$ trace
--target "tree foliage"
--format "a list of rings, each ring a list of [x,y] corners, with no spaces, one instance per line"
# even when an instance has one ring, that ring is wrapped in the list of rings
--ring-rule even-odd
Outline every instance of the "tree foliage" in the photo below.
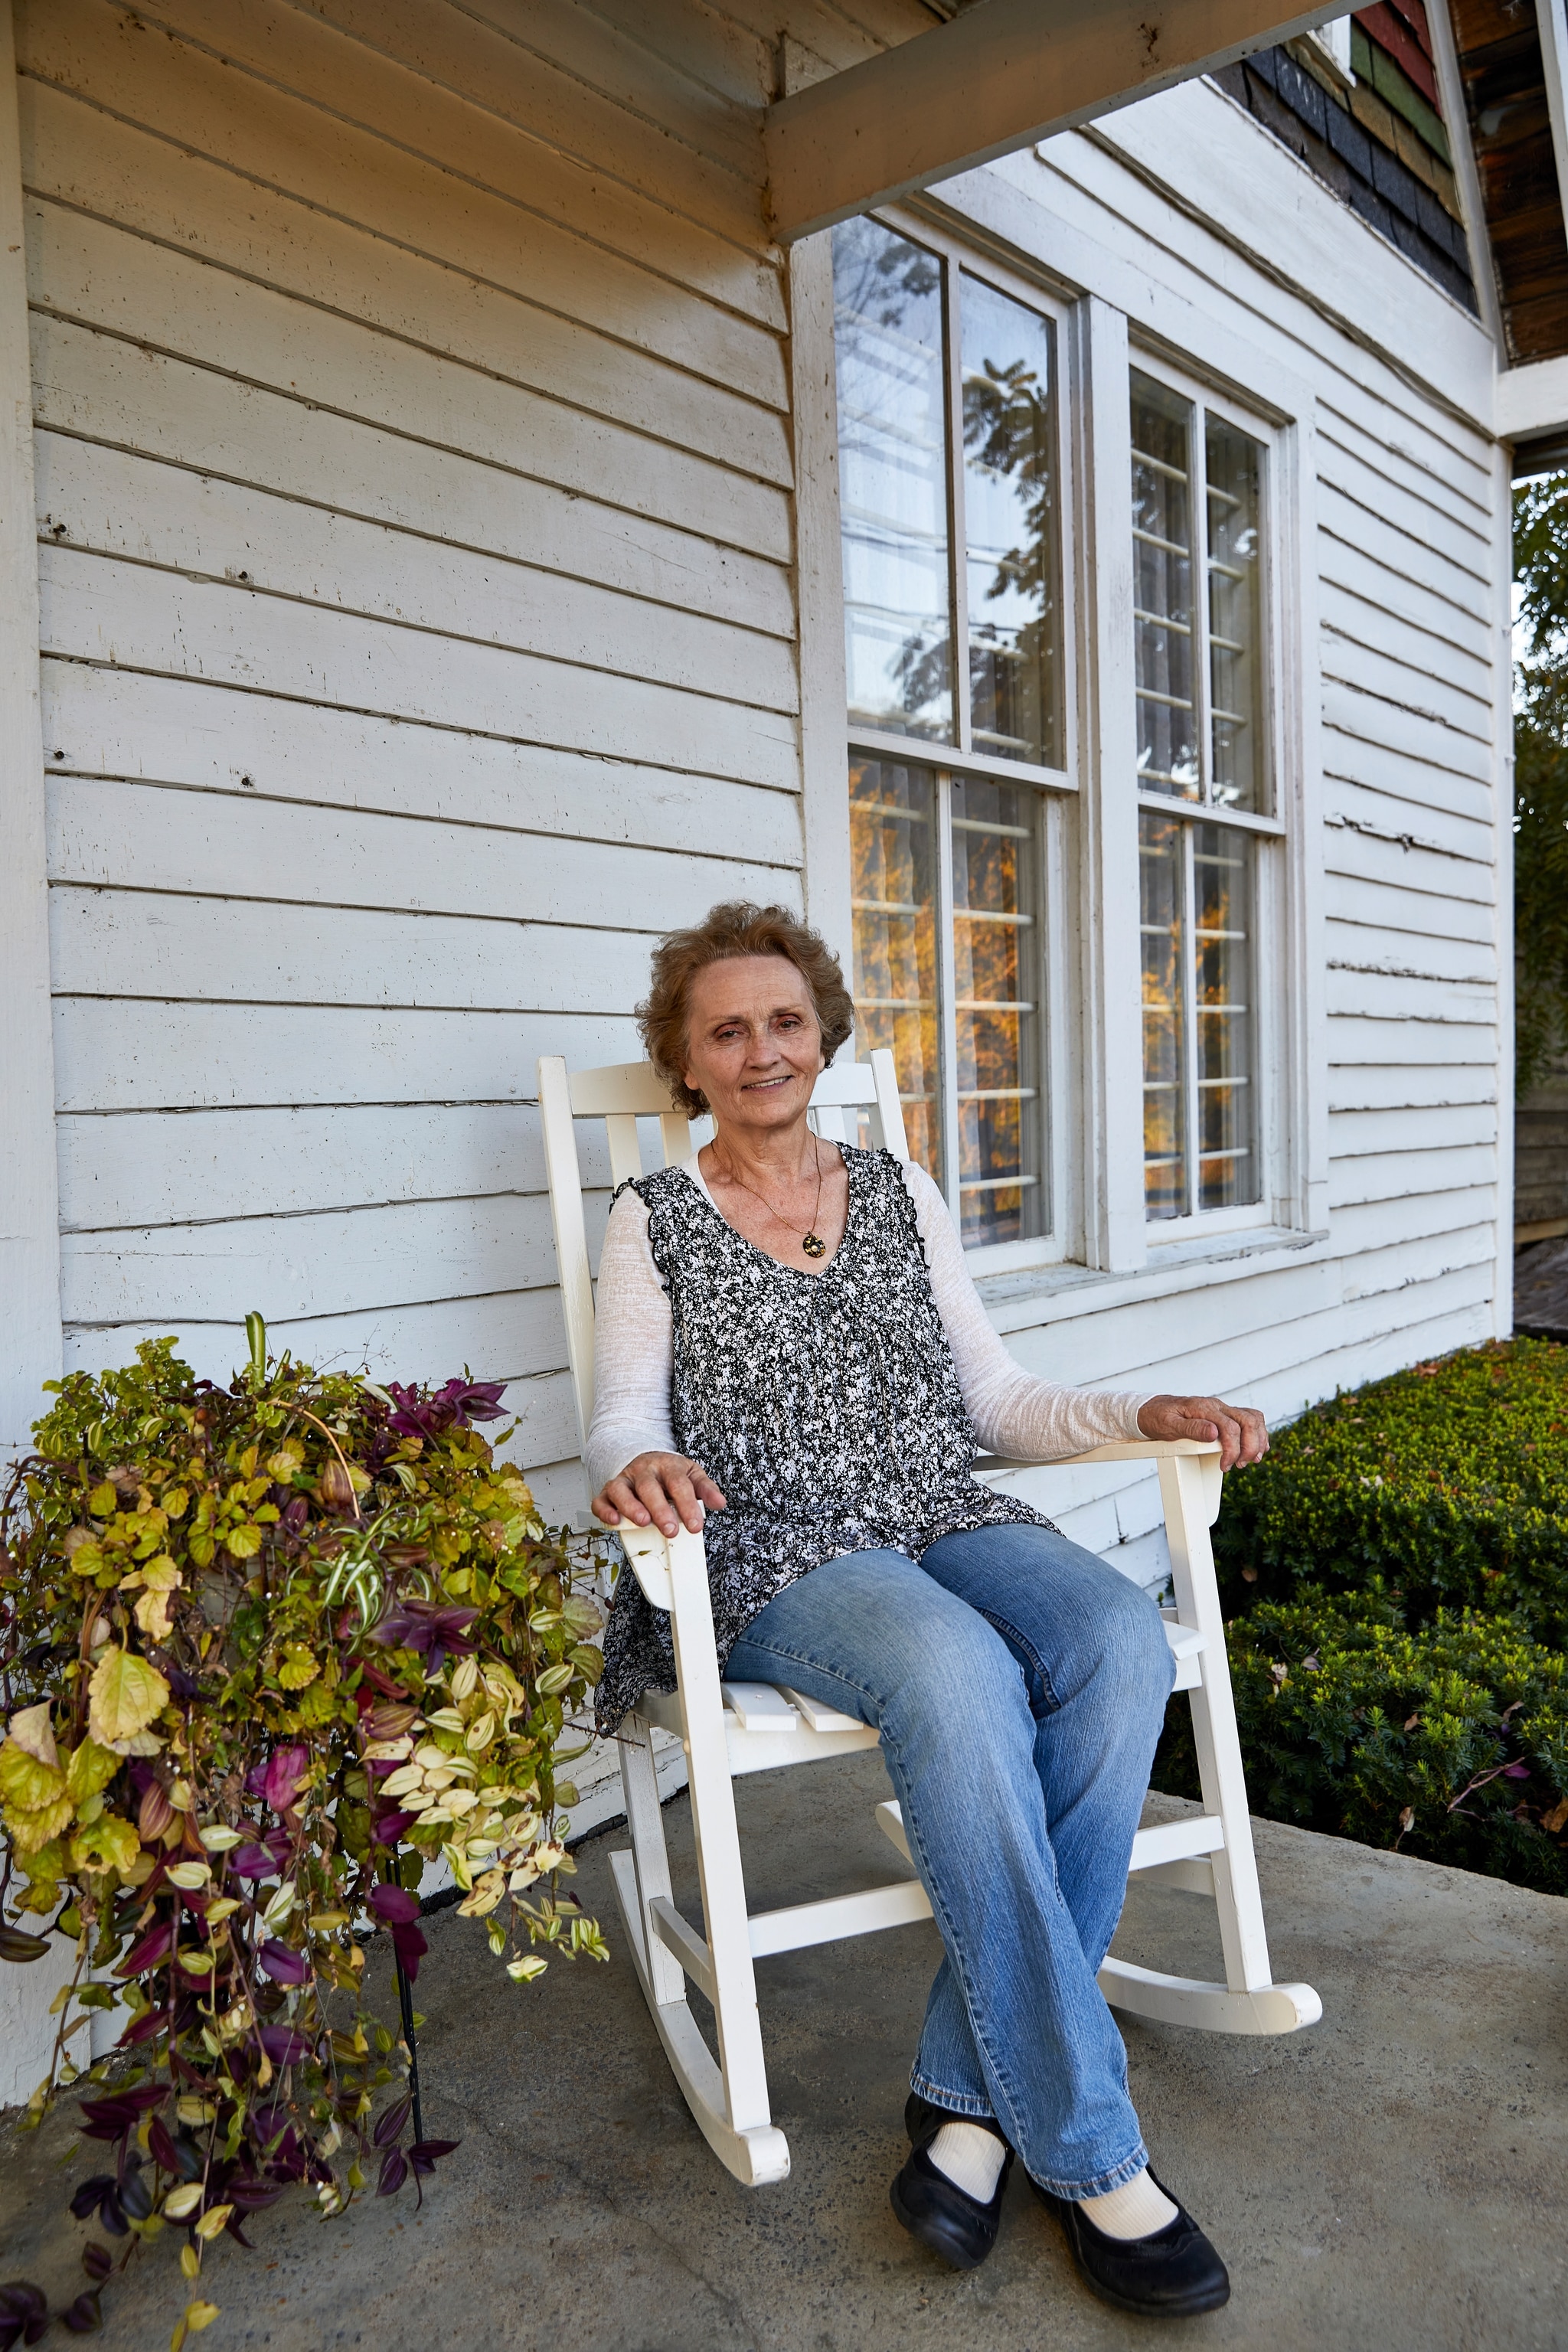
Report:
[[[290,2188],[309,2189],[325,2215],[342,2211],[374,2172],[378,2196],[421,2180],[454,2143],[409,2141],[408,2051],[366,2008],[360,1931],[384,1927],[409,1979],[425,1951],[416,1892],[426,1864],[443,1856],[508,1975],[526,1984],[558,1953],[606,1957],[596,1926],[555,1885],[568,1872],[558,1741],[600,1672],[597,1602],[574,1589],[587,1559],[542,1527],[528,1486],[473,1424],[501,1417],[500,1383],[389,1387],[268,1357],[260,1318],[251,1318],[252,1363],[226,1391],[195,1378],[167,1340],[144,1343],[127,1370],[65,1379],[0,1507],[0,1960],[24,1964],[62,1943],[72,1956],[49,2071],[28,2112],[38,2122],[61,2085],[86,2078],[80,2128],[108,2164],[76,2188],[71,2210],[125,2247],[177,2229],[184,2278],[195,2284],[207,2251]],[[18,2282],[0,2289],[0,2351],[38,2332],[38,2291]],[[113,2257],[95,2240],[83,2256],[91,2284],[63,2319],[91,2326]],[[82,2040],[96,2011],[120,2024],[111,2056],[93,2063]],[[217,2314],[197,2296],[174,2328],[176,2345]]]
[[[1568,1044],[1568,472],[1521,484],[1514,497],[1515,572],[1521,590],[1519,621],[1522,644],[1516,667],[1515,934],[1517,961],[1516,1082],[1521,1095],[1536,1084]]]

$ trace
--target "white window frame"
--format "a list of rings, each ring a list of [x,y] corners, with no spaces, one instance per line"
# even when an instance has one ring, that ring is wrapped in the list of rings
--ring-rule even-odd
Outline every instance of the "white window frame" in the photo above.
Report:
[[[1291,1253],[1326,1242],[1328,1223],[1327,946],[1324,925],[1315,390],[1272,329],[1249,337],[1082,230],[1076,195],[1047,209],[976,173],[960,216],[937,195],[879,213],[889,226],[935,249],[943,241],[968,268],[1068,320],[1058,344],[1058,424],[1066,444],[1061,516],[1068,774],[1047,781],[1062,858],[1051,858],[1047,919],[1062,956],[1047,1040],[1053,1211],[1050,1238],[969,1253],[973,1272],[1039,1276],[1016,1300],[1103,1280],[1130,1300],[1186,1260]],[[1131,620],[1130,363],[1194,387],[1247,430],[1271,439],[1273,816],[1227,820],[1277,838],[1269,952],[1280,975],[1264,1202],[1227,1234],[1228,1212],[1210,1213],[1180,1235],[1147,1221],[1143,1176],[1133,625]],[[828,232],[794,245],[789,256],[798,495],[805,878],[807,911],[851,969],[852,929],[831,245]],[[908,761],[915,745],[862,732],[864,750]],[[918,756],[957,765],[952,751],[924,744]]]
[[[1050,320],[1054,328],[1058,593],[1062,619],[1058,686],[1062,766],[1008,760],[973,751],[968,673],[968,596],[962,419],[962,332],[954,331],[949,278],[944,280],[943,320],[947,362],[947,475],[954,743],[942,744],[840,720],[846,751],[932,772],[939,814],[936,914],[942,1033],[944,1171],[949,1208],[961,1226],[958,1166],[951,808],[951,779],[973,775],[1038,793],[1042,803],[1037,857],[1038,1053],[1041,1069],[1040,1174],[1048,1206],[1045,1231],[1022,1241],[971,1245],[965,1258],[975,1276],[1059,1265],[1069,1256],[1078,1233],[1077,1169],[1071,1163],[1074,961],[1068,950],[1071,898],[1068,877],[1074,831],[1068,808],[1079,789],[1077,646],[1073,611],[1079,564],[1079,511],[1068,417],[1072,403],[1072,306],[1032,277],[1010,268],[920,214],[881,206],[871,216],[891,231],[941,257],[948,268],[980,279]]]
[[[1253,1000],[1253,1123],[1258,1167],[1258,1201],[1224,1209],[1196,1210],[1178,1218],[1147,1219],[1151,1251],[1199,1237],[1276,1225],[1286,1178],[1288,1138],[1281,1114],[1287,1043],[1283,1013],[1290,981],[1283,919],[1285,820],[1279,814],[1284,751],[1279,721],[1287,701],[1280,501],[1278,486],[1281,457],[1279,430],[1256,411],[1169,358],[1132,345],[1129,368],[1153,378],[1195,406],[1193,445],[1203,475],[1193,486],[1194,610],[1202,599],[1201,660],[1195,647],[1193,667],[1195,723],[1205,778],[1212,772],[1211,683],[1207,626],[1208,559],[1203,413],[1213,414],[1259,442],[1265,452],[1260,499],[1260,625],[1264,638],[1258,717],[1267,750],[1263,786],[1268,811],[1247,812],[1147,789],[1137,790],[1137,812],[1174,818],[1187,827],[1210,822],[1249,836],[1255,843],[1250,988]],[[1194,1170],[1198,1154],[1194,1025],[1190,1013],[1184,1024],[1188,1152]],[[1194,982],[1194,945],[1188,919],[1184,958],[1188,983]],[[1186,907],[1193,907],[1191,842],[1184,858]],[[1131,422],[1129,418],[1127,468],[1131,468]]]

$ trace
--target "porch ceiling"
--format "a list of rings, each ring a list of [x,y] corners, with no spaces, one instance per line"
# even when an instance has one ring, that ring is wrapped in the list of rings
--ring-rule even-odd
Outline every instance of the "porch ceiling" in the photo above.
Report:
[[[1288,9],[1284,0],[973,0],[952,21],[775,101],[763,118],[769,204],[773,233],[784,243],[1112,110],[1181,81],[1315,27],[1343,11],[1343,3]]]

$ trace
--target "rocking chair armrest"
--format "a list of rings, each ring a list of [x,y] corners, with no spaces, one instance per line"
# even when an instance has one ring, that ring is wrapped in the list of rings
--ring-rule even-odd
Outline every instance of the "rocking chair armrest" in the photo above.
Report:
[[[656,1527],[637,1528],[624,1520],[615,1531],[637,1582],[650,1605],[668,1612],[673,1609],[674,1598],[669,1559],[671,1539],[666,1538]]]
[[[1047,1461],[1027,1462],[997,1455],[981,1455],[973,1465],[978,1475],[1029,1468],[1055,1469],[1102,1463],[1146,1461],[1159,1463],[1194,1457],[1199,1460],[1207,1524],[1212,1525],[1219,1511],[1223,1480],[1218,1459],[1221,1450],[1217,1441],[1139,1439],[1111,1442]]]

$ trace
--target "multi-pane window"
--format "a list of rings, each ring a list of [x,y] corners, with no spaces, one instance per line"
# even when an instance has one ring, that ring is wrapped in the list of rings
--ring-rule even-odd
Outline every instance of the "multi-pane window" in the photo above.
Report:
[[[1041,886],[1047,812],[1040,781],[1065,783],[1054,325],[1047,314],[939,251],[863,217],[835,231],[841,499],[849,713],[856,1012],[862,1044],[894,1049],[912,1150],[944,1190],[970,1244],[1033,1239],[1049,1229],[1043,1037],[1047,961]]]
[[[1145,1198],[1150,1219],[1165,1220],[1255,1202],[1262,1196],[1258,1117],[1256,920],[1258,839],[1225,818],[1226,811],[1267,814],[1268,795],[1262,623],[1263,445],[1221,415],[1137,369],[1131,378],[1134,612],[1143,994]]]

